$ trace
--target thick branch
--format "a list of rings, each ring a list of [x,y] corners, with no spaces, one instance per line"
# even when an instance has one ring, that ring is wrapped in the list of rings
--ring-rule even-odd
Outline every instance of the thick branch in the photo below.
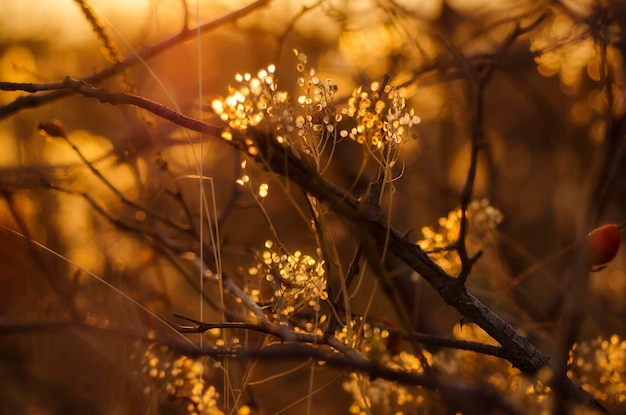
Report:
[[[292,151],[279,145],[271,135],[257,130],[249,130],[262,150],[266,162],[274,172],[288,178],[313,196],[322,201],[339,214],[361,226],[368,228],[381,247],[387,244],[389,251],[399,258],[420,275],[436,290],[447,304],[453,307],[468,320],[478,325],[502,346],[501,356],[526,373],[533,374],[543,367],[550,364],[549,358],[542,354],[529,340],[522,336],[509,324],[474,297],[453,277],[446,274],[444,270],[432,261],[418,245],[405,239],[401,233],[389,225],[380,212],[360,212],[355,198],[324,179],[295,156]],[[593,396],[567,378],[566,392],[569,397],[604,410]]]
[[[548,358],[539,351],[529,340],[517,333],[513,327],[485,306],[454,278],[433,262],[417,244],[407,241],[400,232],[389,225],[379,210],[372,211],[360,209],[357,199],[326,180],[294,154],[291,149],[278,143],[272,133],[265,132],[250,127],[246,133],[256,144],[258,150],[249,155],[274,172],[289,179],[311,195],[324,203],[338,214],[354,222],[362,229],[369,230],[380,246],[387,246],[388,250],[419,274],[435,289],[446,303],[454,308],[469,321],[476,323],[502,346],[501,356],[526,373],[532,374],[550,363]],[[216,137],[220,137],[223,129],[183,115],[152,101],[137,96],[121,93],[112,94],[102,89],[95,88],[82,82],[66,78],[64,84],[68,90],[112,104],[130,104],[145,109],[180,126]],[[603,409],[592,396],[567,378],[565,386],[567,396]],[[233,132],[233,141],[224,141],[240,150],[245,151],[245,139],[239,132]]]
[[[521,414],[516,408],[504,399],[502,395],[492,386],[487,384],[471,385],[448,378],[419,373],[415,371],[395,369],[367,359],[356,353],[336,353],[324,347],[296,343],[284,344],[276,344],[262,348],[198,346],[186,344],[164,339],[156,339],[152,336],[132,328],[112,327],[101,327],[72,320],[50,320],[32,321],[21,319],[0,319],[0,336],[31,331],[75,329],[119,336],[151,344],[156,343],[166,346],[175,353],[180,353],[190,356],[209,356],[215,358],[223,358],[256,359],[265,361],[278,360],[283,361],[292,359],[300,361],[310,359],[337,368],[368,375],[372,378],[379,378],[408,385],[421,386],[428,389],[440,391],[444,396],[454,397],[452,406],[461,410],[478,410],[485,413],[498,409],[512,415]],[[340,341],[339,344],[328,344],[335,349],[345,347]],[[242,328],[264,331],[257,327],[251,326]],[[225,327],[234,323],[224,323]]]

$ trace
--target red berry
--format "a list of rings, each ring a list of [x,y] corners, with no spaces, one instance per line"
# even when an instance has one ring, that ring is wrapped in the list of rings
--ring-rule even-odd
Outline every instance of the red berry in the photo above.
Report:
[[[621,233],[618,225],[612,224],[607,224],[592,230],[587,237],[587,250],[589,262],[591,266],[601,265],[605,264],[612,260],[616,255],[619,249],[621,241]]]

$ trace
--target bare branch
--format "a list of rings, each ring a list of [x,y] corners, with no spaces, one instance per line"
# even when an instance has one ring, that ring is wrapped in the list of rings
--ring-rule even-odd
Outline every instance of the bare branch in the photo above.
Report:
[[[259,0],[212,21],[204,24],[196,28],[188,29],[186,25],[180,33],[153,46],[143,48],[127,57],[121,62],[110,66],[95,74],[82,78],[84,82],[95,84],[116,74],[135,64],[147,60],[164,52],[175,46],[195,37],[200,33],[207,33],[223,25],[234,22],[269,4],[272,0]],[[40,91],[53,90],[47,94],[31,96],[20,96],[13,101],[0,107],[0,120],[27,108],[37,107],[67,96],[72,95],[70,91],[54,88],[53,83],[48,85],[47,89],[40,89]],[[0,89],[2,89],[2,83],[0,83]]]

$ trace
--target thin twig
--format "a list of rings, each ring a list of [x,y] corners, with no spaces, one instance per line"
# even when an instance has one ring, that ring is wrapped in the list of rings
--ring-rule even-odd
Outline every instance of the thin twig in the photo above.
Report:
[[[482,254],[480,251],[476,254],[470,257],[468,253],[466,241],[469,225],[467,215],[473,192],[478,166],[479,153],[487,146],[484,130],[484,98],[485,90],[495,70],[502,59],[515,40],[522,34],[532,29],[546,17],[542,16],[527,27],[522,28],[518,23],[512,32],[500,46],[489,63],[483,67],[479,73],[468,71],[469,77],[470,89],[473,93],[474,97],[471,107],[473,111],[471,123],[471,149],[470,162],[465,183],[460,194],[460,204],[461,214],[458,239],[456,244],[456,248],[461,264],[461,269],[457,278],[459,283],[464,286],[474,264]]]
[[[179,33],[155,45],[143,48],[131,54],[121,62],[110,66],[95,74],[80,79],[88,83],[98,83],[124,70],[132,65],[142,62],[160,54],[195,37],[200,33],[204,34],[227,24],[232,23],[269,4],[272,0],[258,0],[248,5],[221,17],[191,30],[186,27]],[[42,95],[21,96],[9,103],[0,107],[0,120],[24,109],[36,107],[49,103],[72,94],[69,90],[54,88],[48,88],[52,91]],[[3,87],[9,83],[0,82],[0,90],[8,90]]]
[[[65,188],[42,180],[42,185],[50,189],[64,193],[81,197],[99,214],[107,220],[119,230],[136,234],[144,238],[150,238],[157,247],[175,254],[180,255],[191,249],[174,246],[163,234],[156,232],[151,229],[137,226],[114,217],[88,193],[80,191]],[[214,310],[223,311],[221,307],[211,298],[204,292],[200,292],[203,298]],[[195,281],[183,270],[177,267],[186,281],[195,289],[200,290]],[[168,257],[173,263],[173,258]]]
[[[149,216],[170,227],[183,233],[190,233],[191,228],[178,224],[166,217],[162,216],[155,212],[129,199],[121,193],[121,191],[116,187],[95,167],[93,163],[88,160],[77,146],[66,137],[62,137],[71,147],[73,150],[94,175],[112,192],[119,198],[121,202],[134,209],[145,212]]]

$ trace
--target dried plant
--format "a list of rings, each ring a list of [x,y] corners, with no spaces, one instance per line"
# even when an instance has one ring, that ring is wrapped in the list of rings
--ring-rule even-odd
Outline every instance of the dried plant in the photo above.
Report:
[[[159,9],[176,10],[184,28],[168,38],[148,23],[129,40],[92,3],[76,2],[102,50],[103,61],[68,69],[56,56],[34,46],[1,44],[3,70],[0,74],[0,112],[7,151],[20,157],[0,160],[1,250],[6,272],[0,278],[1,346],[8,359],[0,375],[7,383],[0,407],[18,413],[250,414],[255,413],[417,413],[422,414],[623,413],[626,394],[622,372],[625,346],[619,290],[626,285],[618,248],[624,219],[623,186],[618,180],[623,170],[625,119],[624,93],[625,11],[621,2],[529,2],[483,9],[443,3],[431,10],[402,1],[288,3],[257,1],[218,17],[201,2],[154,3],[152,22],[159,22]],[[602,221],[613,221],[609,261],[590,261],[585,235]]]

